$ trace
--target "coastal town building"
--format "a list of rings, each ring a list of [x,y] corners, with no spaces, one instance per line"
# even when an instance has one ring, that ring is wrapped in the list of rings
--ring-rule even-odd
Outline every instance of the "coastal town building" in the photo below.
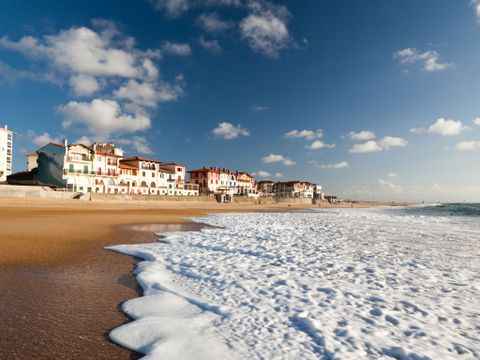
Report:
[[[211,167],[210,168],[204,167],[189,171],[190,178],[190,182],[199,186],[200,193],[206,195],[213,194],[217,195],[220,194],[232,196],[235,195],[256,197],[257,195],[254,177],[246,172],[233,171],[225,168]]]
[[[259,196],[270,197],[275,195],[273,188],[274,186],[274,182],[270,180],[263,180],[258,182],[257,183],[257,191],[259,195]]]
[[[8,129],[7,124],[2,128],[0,128],[0,182],[6,181],[8,176],[12,174],[13,156],[13,138],[14,132]]]
[[[36,168],[37,168],[38,164],[37,162],[38,158],[38,154],[36,153],[31,153],[25,155],[27,159],[27,171],[29,171],[29,172]]]
[[[240,195],[244,195],[253,197],[257,196],[257,194],[255,182],[254,177],[250,174],[246,172],[238,172],[236,173],[237,183],[237,189],[236,194]]]
[[[44,146],[37,151],[38,159],[37,179],[40,183],[62,188],[66,188],[72,191],[120,194],[165,195],[174,195],[195,196],[199,194],[198,185],[185,183],[186,166],[175,163],[165,163],[152,159],[137,156],[124,158],[124,151],[111,143],[95,144],[89,146],[82,144],[68,144],[66,140],[63,145],[51,143]]]
[[[319,196],[323,196],[323,192],[320,186],[313,183],[308,182],[304,181],[287,181],[285,182],[276,182],[273,186],[273,191],[276,197],[287,198],[296,198],[294,197],[303,198],[315,198]]]

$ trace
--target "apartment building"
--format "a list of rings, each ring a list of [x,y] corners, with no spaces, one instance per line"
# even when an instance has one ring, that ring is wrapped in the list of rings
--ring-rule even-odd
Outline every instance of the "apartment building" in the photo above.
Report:
[[[0,182],[3,182],[7,180],[7,176],[12,174],[13,154],[13,135],[15,134],[13,131],[9,130],[7,124],[2,128],[0,128]]]

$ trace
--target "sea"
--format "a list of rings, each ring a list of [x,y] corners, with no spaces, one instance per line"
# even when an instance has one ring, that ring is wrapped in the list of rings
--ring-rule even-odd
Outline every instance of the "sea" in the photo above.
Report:
[[[158,243],[114,246],[110,249],[141,258],[134,273],[145,294],[123,304],[121,309],[134,320],[110,331],[111,339],[121,345],[145,354],[146,359],[480,359],[480,204],[459,203],[361,209],[313,209],[283,213],[238,213],[214,214],[190,220],[210,226],[199,231],[158,233]]]

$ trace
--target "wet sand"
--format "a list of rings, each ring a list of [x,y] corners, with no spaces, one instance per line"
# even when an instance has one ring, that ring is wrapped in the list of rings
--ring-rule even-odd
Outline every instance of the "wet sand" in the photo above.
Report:
[[[273,211],[289,209],[293,207],[238,205],[223,205],[212,203],[186,204],[118,203],[113,202],[105,203],[70,201],[55,201],[0,198],[0,359],[138,359],[141,355],[122,348],[108,340],[108,331],[129,320],[120,310],[120,303],[140,295],[140,289],[131,273],[136,262],[134,258],[106,250],[104,246],[126,243],[142,243],[156,241],[155,231],[196,230],[200,225],[188,223],[185,218],[215,212],[240,211]]]

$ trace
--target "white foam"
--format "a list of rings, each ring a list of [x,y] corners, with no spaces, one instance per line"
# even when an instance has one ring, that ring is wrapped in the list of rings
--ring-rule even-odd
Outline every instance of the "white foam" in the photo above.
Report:
[[[350,359],[387,357],[401,359],[435,359],[480,358],[480,279],[480,229],[465,223],[454,223],[444,219],[396,215],[386,210],[346,209],[299,213],[252,214],[217,214],[196,220],[223,228],[189,232],[167,233],[163,243],[117,246],[112,249],[146,259],[137,266],[136,274],[146,296],[126,302],[123,306],[124,311],[136,320],[111,331],[110,338],[122,345],[146,354],[151,359],[216,359],[235,358],[250,359],[335,358]]]

